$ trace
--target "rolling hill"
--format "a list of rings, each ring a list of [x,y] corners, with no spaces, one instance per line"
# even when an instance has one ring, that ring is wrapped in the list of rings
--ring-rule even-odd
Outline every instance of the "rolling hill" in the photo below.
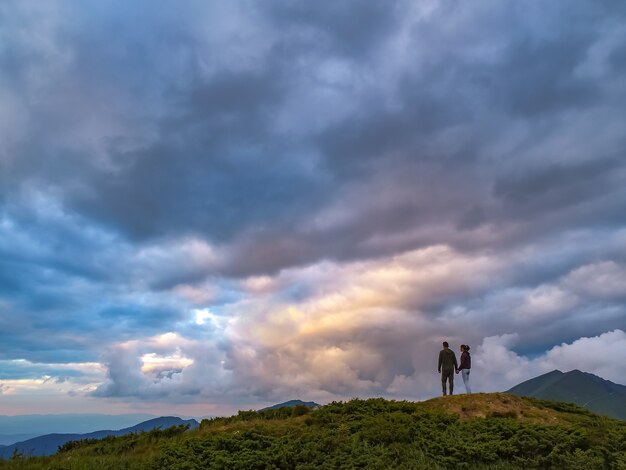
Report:
[[[564,373],[558,370],[550,372],[524,382],[512,388],[506,392],[520,396],[529,396],[544,399],[572,403],[602,415],[608,416],[619,419],[626,420],[626,386],[614,383],[592,374],[575,370]]]
[[[381,398],[331,403],[315,409],[285,407],[260,411],[242,411],[236,416],[203,420],[197,429],[187,431],[182,427],[66,444],[57,455],[45,457],[19,458],[0,462],[0,469],[100,469],[104,468],[149,469],[228,469],[251,468],[302,469],[339,468],[389,469],[393,468],[438,470],[457,468],[504,470],[545,468],[614,469],[626,468],[626,422],[596,415],[575,405],[499,393],[451,396],[422,402],[390,401]]]

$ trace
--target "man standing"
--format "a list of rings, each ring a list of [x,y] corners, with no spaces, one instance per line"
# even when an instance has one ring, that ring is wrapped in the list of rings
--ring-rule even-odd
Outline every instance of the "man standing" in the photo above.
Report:
[[[457,360],[454,352],[449,347],[448,342],[443,341],[443,349],[440,351],[438,363],[438,370],[441,376],[443,396],[447,396],[446,387],[446,382],[449,382],[449,394],[453,395],[454,379],[454,375],[457,368]]]

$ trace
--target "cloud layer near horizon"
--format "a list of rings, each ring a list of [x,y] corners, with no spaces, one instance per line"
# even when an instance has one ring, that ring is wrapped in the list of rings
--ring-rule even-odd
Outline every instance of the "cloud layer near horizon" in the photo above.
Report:
[[[477,389],[497,390],[554,367],[584,369],[618,382],[625,372],[619,360],[607,365],[595,359],[605,347],[622,358],[626,325],[626,110],[625,8],[622,2],[512,2],[396,1],[383,4],[354,0],[346,2],[187,2],[176,10],[151,2],[4,2],[0,7],[0,307],[0,393],[26,396],[34,390],[135,402],[221,403],[225,406],[301,396],[320,400],[371,394],[421,399],[437,392],[435,361],[441,339],[472,344],[477,365],[490,373],[476,371]]]

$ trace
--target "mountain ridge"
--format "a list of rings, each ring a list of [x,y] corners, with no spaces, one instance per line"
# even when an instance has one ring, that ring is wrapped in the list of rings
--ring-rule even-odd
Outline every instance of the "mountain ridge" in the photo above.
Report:
[[[298,399],[294,399],[267,407],[260,409],[259,411],[278,409],[286,407],[294,407],[300,405],[304,406],[308,408],[316,408],[320,406],[318,403],[312,401],[306,402]]]
[[[519,396],[528,396],[543,399],[576,404],[599,414],[619,419],[626,420],[626,386],[612,382],[590,373],[575,369],[567,372],[555,370],[523,382],[509,389],[507,393]]]
[[[126,428],[151,419],[160,417],[152,414],[143,413],[104,414],[99,413],[62,413],[58,414],[32,414],[10,415],[0,415],[0,445],[8,445],[47,434],[58,433],[82,434],[101,430],[114,430]]]
[[[198,427],[199,423],[194,419],[185,420],[179,417],[165,416],[164,417],[154,418],[123,429],[115,430],[101,430],[88,433],[50,433],[9,445],[0,446],[0,458],[9,458],[16,451],[26,456],[41,456],[50,455],[56,453],[59,447],[68,442],[89,439],[102,439],[109,436],[122,436],[126,434],[148,431],[158,428],[166,428],[178,425],[189,425],[191,429]]]

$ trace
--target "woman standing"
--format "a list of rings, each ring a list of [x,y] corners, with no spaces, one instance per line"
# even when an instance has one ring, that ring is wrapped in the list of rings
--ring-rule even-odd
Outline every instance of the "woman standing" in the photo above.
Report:
[[[469,378],[471,366],[471,357],[469,352],[470,348],[468,345],[461,344],[460,349],[461,353],[460,360],[460,365],[456,373],[461,372],[463,381],[467,392],[469,395],[471,392]]]

